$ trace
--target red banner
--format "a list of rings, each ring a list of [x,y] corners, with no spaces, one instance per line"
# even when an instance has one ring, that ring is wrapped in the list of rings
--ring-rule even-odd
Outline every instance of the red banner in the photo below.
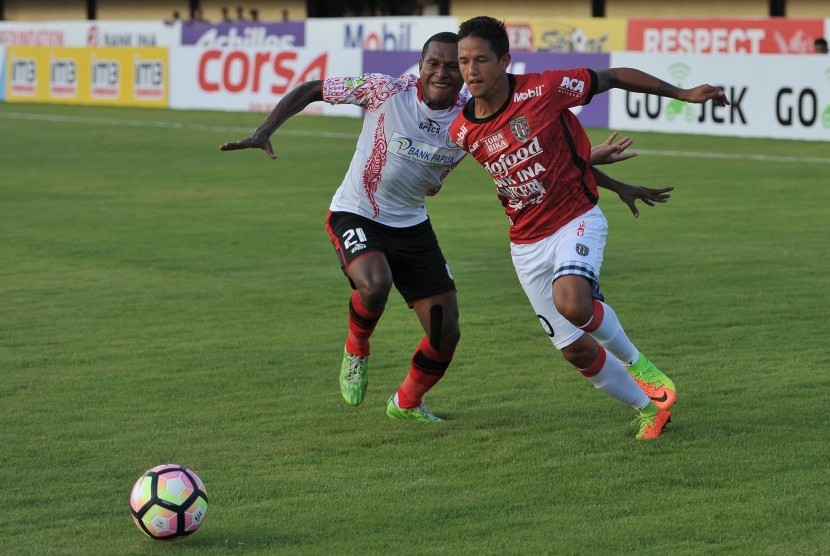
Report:
[[[727,54],[789,54],[813,52],[813,41],[824,34],[824,19],[803,19],[772,18],[764,19],[629,19],[628,40],[628,50],[655,53]]]

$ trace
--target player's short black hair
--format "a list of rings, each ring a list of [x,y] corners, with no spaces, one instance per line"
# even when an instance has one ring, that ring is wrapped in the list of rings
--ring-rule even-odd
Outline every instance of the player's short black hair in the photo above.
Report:
[[[422,49],[421,58],[425,56],[429,46],[432,42],[436,42],[446,44],[458,44],[458,34],[451,32],[439,32],[430,37],[424,44]]]
[[[488,42],[491,48],[499,58],[509,52],[509,41],[504,22],[488,16],[477,16],[461,23],[458,33],[459,40],[469,36],[480,38]]]
[[[822,37],[820,37],[814,40],[814,47],[822,47],[826,50],[828,46],[828,44],[827,40]]]

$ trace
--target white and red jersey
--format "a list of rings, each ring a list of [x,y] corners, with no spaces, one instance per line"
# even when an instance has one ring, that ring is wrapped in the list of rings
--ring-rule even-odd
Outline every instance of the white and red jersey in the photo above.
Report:
[[[533,243],[551,235],[562,226],[591,209],[598,200],[597,187],[590,166],[591,143],[579,121],[568,108],[589,103],[596,87],[596,75],[592,70],[581,68],[520,75],[509,74],[510,94],[506,104],[492,116],[480,119],[474,116],[474,98],[451,125],[451,139],[485,167],[495,182],[497,194],[510,221],[510,238],[513,243]]]
[[[366,74],[356,77],[341,77],[324,79],[323,99],[332,104],[354,104],[367,109],[355,152],[344,180],[332,199],[330,210],[351,212],[393,227],[413,226],[427,220],[425,198],[438,192],[446,176],[466,154],[448,139],[450,125],[468,100],[467,94],[460,94],[449,109],[432,110],[422,101],[419,79],[413,75],[404,75],[398,78],[377,74]]]

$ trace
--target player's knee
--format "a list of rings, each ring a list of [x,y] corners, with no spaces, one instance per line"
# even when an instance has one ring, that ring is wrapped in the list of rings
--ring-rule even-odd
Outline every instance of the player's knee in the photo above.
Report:
[[[555,305],[558,312],[571,323],[578,327],[582,326],[590,320],[593,314],[593,307],[590,298],[586,304],[585,300],[572,297],[564,299],[555,299]]]
[[[441,335],[441,351],[454,351],[460,340],[461,334],[460,326],[457,320],[454,322],[445,324],[444,328]]]
[[[445,311],[442,305],[437,304],[430,307],[430,327],[429,338],[430,344],[436,351],[447,352],[454,351],[460,339],[460,325],[458,319],[458,315],[452,311]]]
[[[383,281],[368,281],[357,285],[357,289],[362,301],[366,307],[374,310],[378,310],[386,305],[391,288],[391,283],[386,283]]]
[[[566,360],[577,368],[582,369],[588,368],[594,361],[597,356],[598,348],[596,342],[591,340],[589,335],[585,334],[576,341],[562,349],[561,351]]]

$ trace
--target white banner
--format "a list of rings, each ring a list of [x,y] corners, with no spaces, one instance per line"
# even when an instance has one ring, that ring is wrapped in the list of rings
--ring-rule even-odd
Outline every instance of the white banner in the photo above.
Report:
[[[6,95],[6,79],[7,79],[5,66],[6,62],[6,50],[4,45],[0,44],[0,101],[4,100]]]
[[[351,76],[361,74],[362,54],[359,50],[333,50],[294,48],[277,50],[255,49],[205,49],[193,46],[170,48],[171,85],[170,90],[170,107],[185,109],[212,109],[236,111],[268,112],[287,93],[301,83],[337,75]],[[332,106],[322,101],[309,106],[306,113],[352,116],[361,116],[361,109],[355,106]]]
[[[683,88],[691,88],[704,83],[723,87],[732,105],[718,108],[711,103],[696,106],[677,100],[611,89],[610,128],[620,129],[730,136],[782,138],[830,142],[830,56],[808,55],[690,55],[617,52],[611,54],[611,67],[634,67]]]
[[[393,51],[421,51],[425,42],[434,34],[445,31],[457,32],[458,22],[457,17],[445,16],[424,16],[420,17],[328,18],[311,18],[306,21],[306,45],[312,45],[317,48],[336,49],[353,49]]]
[[[95,21],[14,22],[0,21],[0,44],[8,46],[80,47],[88,46],[99,47],[145,47],[170,46],[179,44],[181,32],[180,23],[168,26],[162,22],[127,21],[115,21],[101,20]]]

